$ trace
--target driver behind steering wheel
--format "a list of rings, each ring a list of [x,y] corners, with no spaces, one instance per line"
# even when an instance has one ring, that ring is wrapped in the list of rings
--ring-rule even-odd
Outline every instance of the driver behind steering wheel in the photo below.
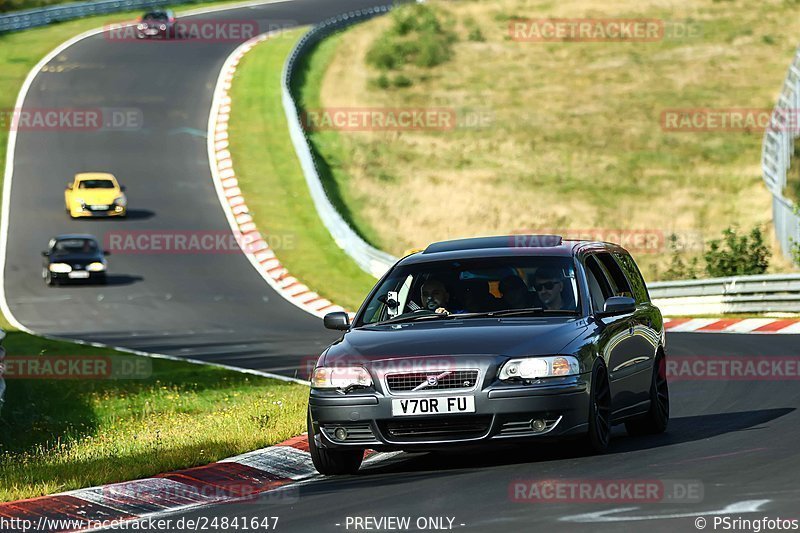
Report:
[[[466,311],[462,310],[448,310],[446,307],[450,299],[450,295],[445,286],[441,281],[434,279],[429,279],[422,284],[421,289],[421,297],[424,308],[439,314],[443,314],[448,315],[452,313],[462,313]]]

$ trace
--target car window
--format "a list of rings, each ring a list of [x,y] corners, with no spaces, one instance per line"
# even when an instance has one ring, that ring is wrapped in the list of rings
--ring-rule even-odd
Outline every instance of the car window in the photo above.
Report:
[[[587,280],[592,301],[592,307],[594,311],[599,312],[603,311],[606,299],[614,295],[612,289],[600,264],[594,256],[588,256],[585,261]]]
[[[157,20],[164,21],[168,20],[168,15],[163,12],[153,12],[145,14],[142,18],[144,20]]]
[[[621,296],[634,297],[629,283],[623,271],[610,253],[598,253],[597,258],[605,270],[615,296]]]
[[[114,184],[111,180],[95,179],[91,179],[89,180],[83,180],[79,182],[78,189],[114,189]]]
[[[612,255],[614,255],[624,272],[629,281],[635,298],[638,303],[649,302],[650,300],[644,279],[634,260],[630,255],[616,252]]]
[[[98,251],[98,245],[95,241],[88,239],[63,239],[56,242],[52,250],[57,254],[76,253],[90,253]]]
[[[403,315],[431,313],[442,307],[452,314],[483,313],[514,309],[543,308],[542,313],[577,314],[580,308],[577,284],[572,258],[550,257],[515,256],[511,257],[471,259],[460,261],[437,261],[405,265],[397,268],[382,282],[365,306],[363,316],[357,325],[373,323]],[[388,306],[389,302],[397,304],[396,309]]]

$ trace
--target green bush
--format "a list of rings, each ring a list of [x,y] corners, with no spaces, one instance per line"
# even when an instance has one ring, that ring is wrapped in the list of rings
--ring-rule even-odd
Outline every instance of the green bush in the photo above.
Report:
[[[446,62],[452,55],[452,44],[455,40],[455,36],[439,18],[433,8],[424,4],[412,4],[398,7],[392,11],[390,28],[374,41],[367,53],[366,58],[368,64],[380,70],[399,70],[408,64],[426,68],[431,68]]]
[[[706,272],[711,277],[721,277],[728,276],[761,274],[765,272],[769,264],[769,257],[770,253],[764,241],[764,237],[760,227],[756,226],[746,235],[739,235],[736,229],[730,227],[724,230],[722,239],[711,240],[704,255],[706,263]]]
[[[395,87],[402,88],[410,87],[413,83],[410,78],[402,74],[398,74],[394,79],[393,83]]]
[[[699,257],[693,257],[687,261],[684,258],[684,251],[679,248],[677,235],[671,234],[668,238],[671,255],[670,266],[660,278],[666,281],[672,280],[697,279],[698,277],[699,265]]]

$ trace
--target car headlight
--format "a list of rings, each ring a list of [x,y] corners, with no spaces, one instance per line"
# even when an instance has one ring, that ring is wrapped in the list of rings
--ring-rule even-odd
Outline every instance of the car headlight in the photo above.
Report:
[[[164,24],[161,24],[159,27],[161,31],[165,31],[167,28],[168,27]]]
[[[114,200],[114,204],[121,207],[125,207],[127,204],[127,200],[125,195],[121,195]]]
[[[137,26],[137,29],[142,30],[148,29],[147,28],[147,24],[143,23],[139,23]]]
[[[82,208],[86,206],[84,199],[80,198],[76,198],[75,200]]]
[[[506,362],[502,367],[499,374],[499,380],[534,379],[548,377],[558,377],[580,374],[580,365],[577,359],[571,356],[550,356],[548,357],[533,357],[513,359]]]
[[[93,262],[88,265],[87,264],[86,270],[92,272],[98,272],[105,271],[106,269],[106,265],[102,262]]]
[[[50,271],[56,273],[68,273],[72,271],[72,267],[68,264],[64,263],[52,263],[48,266]]]
[[[369,387],[373,384],[371,376],[364,367],[356,366],[351,367],[319,367],[314,370],[311,381],[311,387],[318,389],[347,389],[353,387]]]

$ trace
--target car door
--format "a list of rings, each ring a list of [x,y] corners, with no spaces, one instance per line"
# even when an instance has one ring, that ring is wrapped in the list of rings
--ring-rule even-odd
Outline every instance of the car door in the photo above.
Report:
[[[598,342],[598,349],[605,361],[608,370],[612,397],[612,418],[621,418],[636,409],[638,388],[635,377],[637,369],[639,351],[635,348],[634,325],[632,314],[601,317],[602,326],[599,331]],[[592,301],[593,310],[597,313],[602,312],[605,300],[613,296],[622,296],[624,292],[615,283],[612,276],[604,266],[608,259],[606,252],[594,252],[586,258],[585,263]]]
[[[646,409],[648,405],[652,368],[658,343],[658,336],[652,331],[649,301],[642,301],[640,290],[635,292],[629,280],[617,259],[609,252],[601,252],[596,256],[601,265],[615,296],[624,296],[633,297],[637,302],[636,310],[632,314],[621,317],[627,327],[627,337],[623,344],[625,349],[615,352],[615,360],[609,368],[609,375],[619,383],[617,402],[620,417]]]

